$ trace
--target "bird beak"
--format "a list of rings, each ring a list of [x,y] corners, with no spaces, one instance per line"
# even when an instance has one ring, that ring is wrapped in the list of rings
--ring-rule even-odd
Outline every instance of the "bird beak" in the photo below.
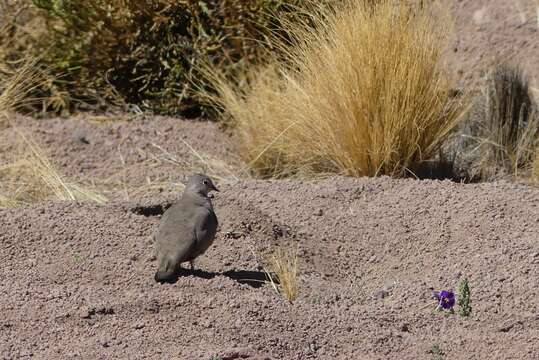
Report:
[[[219,192],[221,191],[213,184],[212,185],[212,190]]]

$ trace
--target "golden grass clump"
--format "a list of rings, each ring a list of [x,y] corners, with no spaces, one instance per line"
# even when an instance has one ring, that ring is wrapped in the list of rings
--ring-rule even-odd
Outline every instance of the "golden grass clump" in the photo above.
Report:
[[[104,204],[107,200],[103,195],[74,183],[69,182],[57,171],[49,160],[35,142],[25,135],[19,132],[18,135],[22,141],[20,146],[24,148],[24,152],[19,158],[8,164],[0,166],[1,191],[0,198],[0,207],[4,208],[53,199],[67,201],[76,201],[93,202],[99,204]]]
[[[268,264],[269,271],[266,270],[267,275],[270,280],[272,285],[276,292],[281,293],[287,300],[294,301],[298,295],[298,274],[299,268],[298,251],[288,250],[277,248],[269,258],[268,260]],[[270,273],[275,274],[279,285],[278,287]]]
[[[341,6],[335,5],[328,10],[312,11],[310,25],[290,25],[291,48],[287,51],[283,40],[279,45],[285,55],[273,60],[270,66],[254,69],[246,75],[247,86],[240,89],[231,84],[243,82],[225,80],[222,76],[208,74],[219,94],[215,96],[208,94],[209,100],[229,118],[231,127],[239,139],[239,152],[258,174],[266,176],[279,176],[305,172],[329,172],[355,176],[372,176],[383,175],[402,176],[408,171],[415,171],[423,161],[433,157],[459,120],[465,107],[461,100],[453,96],[450,82],[441,64],[441,59],[449,21],[444,11],[434,6],[405,4],[387,0],[374,2],[347,1]]]

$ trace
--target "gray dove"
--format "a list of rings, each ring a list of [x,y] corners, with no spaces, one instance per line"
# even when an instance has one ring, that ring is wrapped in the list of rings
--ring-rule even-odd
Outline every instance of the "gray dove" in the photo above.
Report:
[[[218,225],[218,221],[213,209],[210,196],[207,194],[212,190],[219,191],[208,176],[201,174],[193,174],[188,180],[182,197],[169,208],[164,213],[157,231],[154,236],[154,242],[156,247],[158,268],[154,278],[158,283],[173,282],[177,280],[180,264],[189,261],[193,270],[193,260],[203,254],[213,242]]]

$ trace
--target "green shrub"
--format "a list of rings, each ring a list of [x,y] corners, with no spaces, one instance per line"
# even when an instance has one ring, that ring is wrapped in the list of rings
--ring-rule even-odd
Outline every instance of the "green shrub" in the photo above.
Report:
[[[208,62],[217,66],[225,73],[232,73],[245,64],[258,62],[261,57],[260,42],[264,43],[267,36],[278,28],[275,14],[282,18],[296,5],[303,2],[299,0],[203,0],[174,1],[170,0],[24,0],[11,9],[13,15],[0,36],[0,59],[4,66],[25,54],[40,58],[42,67],[49,73],[49,81],[41,87],[44,108],[57,111],[90,105],[115,104],[121,105],[132,104],[161,113],[178,113],[198,115],[202,109],[193,88],[193,81],[200,77],[196,70],[199,63]],[[9,1],[3,0],[2,6],[8,8]]]

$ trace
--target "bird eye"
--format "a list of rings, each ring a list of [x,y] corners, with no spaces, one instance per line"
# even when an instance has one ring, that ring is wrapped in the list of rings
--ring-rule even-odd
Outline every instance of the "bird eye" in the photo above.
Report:
[[[207,180],[203,180],[203,184],[205,185],[209,185],[209,182]]]

